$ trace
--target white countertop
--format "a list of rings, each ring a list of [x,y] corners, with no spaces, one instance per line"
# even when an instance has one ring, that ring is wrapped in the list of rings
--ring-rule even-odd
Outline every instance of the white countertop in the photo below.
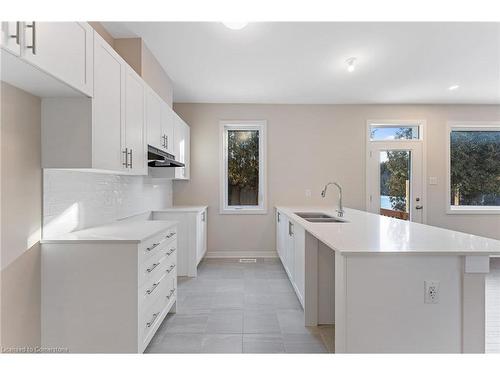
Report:
[[[465,255],[485,255],[489,254],[500,255],[500,241],[478,236],[422,224],[395,219],[363,211],[346,208],[343,219],[347,223],[315,223],[309,222],[294,214],[294,212],[322,212],[336,217],[337,213],[332,209],[313,207],[280,207],[276,209],[282,212],[319,240],[334,250],[347,253],[431,253],[442,254],[457,253]]]
[[[54,238],[46,238],[42,239],[41,243],[56,243],[103,242],[138,243],[158,234],[177,224],[177,221],[143,220],[122,220],[110,224],[89,228],[60,235]]]
[[[173,213],[178,212],[201,212],[207,209],[209,207],[207,206],[173,206],[173,207],[161,209],[156,209],[151,212],[171,212]]]

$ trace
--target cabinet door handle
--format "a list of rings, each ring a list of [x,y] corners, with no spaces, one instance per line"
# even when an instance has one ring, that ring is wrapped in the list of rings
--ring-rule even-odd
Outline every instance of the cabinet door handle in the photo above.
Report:
[[[16,34],[12,35],[11,33],[10,38],[15,38],[17,46],[18,45],[20,44],[20,21],[16,22]]]
[[[130,161],[127,167],[132,168],[133,166],[133,149],[130,149],[129,154],[130,157]]]
[[[151,327],[152,325],[156,320],[160,313],[158,312],[156,313],[154,313],[151,321],[147,323],[146,324],[147,328]]]
[[[170,273],[175,267],[175,265],[171,265],[170,268],[165,272]]]
[[[169,295],[165,297],[168,299],[170,299],[173,295],[174,294],[176,289],[174,287],[172,290],[171,288]]]
[[[161,244],[159,243],[154,243],[153,245],[147,248],[146,247],[146,251],[148,251],[148,252],[152,250]]]
[[[125,155],[125,161],[121,164],[127,168],[128,168],[128,148],[124,148],[126,149],[121,153]]]
[[[25,47],[32,50],[33,55],[36,55],[36,23],[34,20],[31,25],[26,25],[27,28],[31,28],[32,30],[32,45],[30,46]]]
[[[155,263],[153,263],[153,265],[149,267],[146,271],[149,273],[150,273],[161,263],[159,262]]]
[[[150,295],[158,286],[160,284],[160,280],[159,282],[153,284],[151,288],[146,291],[146,294]]]
[[[293,223],[289,222],[289,235],[292,236],[293,236],[294,232],[293,234]]]
[[[175,252],[175,248],[171,248],[166,254],[168,256],[169,256]]]
[[[202,222],[205,222],[206,218],[205,216],[205,212],[203,212],[202,215]]]
[[[166,237],[168,239],[175,235],[177,233],[174,232],[169,233]]]
[[[280,214],[278,211],[277,215],[277,219],[278,223],[281,221]]]

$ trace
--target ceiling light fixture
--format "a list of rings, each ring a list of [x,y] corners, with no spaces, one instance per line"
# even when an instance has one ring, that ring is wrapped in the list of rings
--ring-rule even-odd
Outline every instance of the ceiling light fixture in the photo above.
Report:
[[[356,58],[354,57],[352,57],[346,60],[347,67],[347,71],[349,72],[353,72],[355,70]]]
[[[452,91],[457,90],[460,86],[456,84],[454,85],[453,85],[448,88],[448,90]]]
[[[228,28],[234,30],[240,30],[247,26],[248,24],[248,22],[221,22]]]

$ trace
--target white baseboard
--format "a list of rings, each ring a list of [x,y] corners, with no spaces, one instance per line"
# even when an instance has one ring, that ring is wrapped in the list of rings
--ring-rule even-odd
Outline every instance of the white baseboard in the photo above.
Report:
[[[277,251],[208,251],[205,256],[205,258],[277,258],[278,256]]]

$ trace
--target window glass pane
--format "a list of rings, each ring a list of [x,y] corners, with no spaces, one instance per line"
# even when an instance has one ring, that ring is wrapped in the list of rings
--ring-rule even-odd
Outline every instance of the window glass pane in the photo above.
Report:
[[[227,202],[228,206],[258,206],[259,188],[259,130],[227,130],[227,148],[228,162],[227,169],[228,173],[227,178],[228,191]]]
[[[392,126],[371,125],[370,130],[370,140],[384,140],[415,139],[419,139],[419,126],[400,126],[396,125]]]
[[[450,135],[450,174],[451,190],[450,202],[452,206],[500,206],[500,131],[465,131],[453,130]]]
[[[410,185],[411,167],[411,152],[406,150],[395,150],[393,151],[381,151],[379,160],[380,170],[380,215],[393,217],[405,220],[409,220]]]

